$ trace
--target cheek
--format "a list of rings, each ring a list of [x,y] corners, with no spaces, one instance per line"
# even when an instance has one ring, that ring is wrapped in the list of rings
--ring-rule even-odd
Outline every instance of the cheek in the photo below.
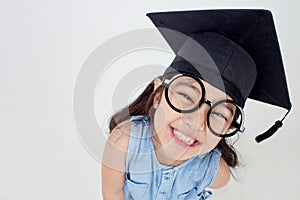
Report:
[[[221,138],[216,136],[211,133],[207,133],[208,137],[207,135],[207,139],[203,147],[203,151],[205,151],[202,153],[206,153],[210,151],[215,148],[218,144],[220,142]]]
[[[160,132],[166,125],[167,119],[166,110],[160,105],[162,104],[159,104],[156,109],[154,115],[154,128],[156,133]]]

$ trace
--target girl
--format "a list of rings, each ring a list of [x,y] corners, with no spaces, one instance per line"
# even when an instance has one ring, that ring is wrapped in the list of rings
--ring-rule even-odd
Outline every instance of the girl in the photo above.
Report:
[[[210,10],[208,11],[193,11],[154,13],[148,15],[161,32],[176,54],[175,58],[163,75],[154,79],[134,102],[113,116],[110,122],[110,135],[108,139],[103,157],[102,174],[103,195],[104,199],[205,199],[212,194],[204,189],[208,187],[219,188],[227,184],[230,178],[230,169],[238,165],[237,155],[233,147],[226,142],[226,138],[244,130],[244,114],[242,109],[248,97],[290,109],[290,104],[284,76],[271,76],[266,82],[260,76],[270,72],[268,68],[271,65],[282,74],[283,69],[276,35],[273,30],[274,25],[270,12],[265,10]],[[285,93],[281,94],[279,102],[273,91],[268,92],[268,86],[271,82],[280,83],[280,87]],[[274,133],[277,126],[261,136],[261,140]],[[265,37],[257,38],[257,32],[261,33]]]

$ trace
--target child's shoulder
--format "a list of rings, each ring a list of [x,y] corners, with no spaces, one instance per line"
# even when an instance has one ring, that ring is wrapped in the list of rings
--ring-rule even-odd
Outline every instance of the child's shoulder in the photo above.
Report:
[[[127,120],[121,123],[112,130],[108,138],[109,143],[115,146],[121,150],[127,151],[130,136],[130,132],[131,124],[130,120]]]
[[[130,121],[128,120],[129,121],[125,121],[118,125],[113,129],[109,135],[105,145],[105,148],[103,153],[102,164],[110,168],[115,169],[118,171],[125,172],[125,160],[126,158],[129,141]]]
[[[149,124],[149,118],[148,116],[138,115],[137,116],[133,116],[129,119],[117,125],[111,132],[108,138],[109,143],[114,146],[121,150],[127,151],[129,143],[131,131],[132,127],[134,132],[137,129],[135,128],[140,127],[141,123],[143,126],[141,127],[147,127]]]

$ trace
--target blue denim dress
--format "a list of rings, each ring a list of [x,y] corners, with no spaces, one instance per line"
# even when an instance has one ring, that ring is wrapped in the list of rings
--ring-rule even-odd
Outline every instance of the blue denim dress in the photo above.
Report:
[[[151,124],[150,124],[147,116],[135,116],[131,118],[131,128],[129,145],[126,160],[126,181],[124,187],[125,199],[128,200],[184,200],[204,200],[213,194],[209,191],[205,191],[206,187],[211,185],[215,180],[217,173],[221,154],[219,150],[215,148],[210,152],[206,154],[193,157],[177,167],[161,165],[156,158],[152,135]]]

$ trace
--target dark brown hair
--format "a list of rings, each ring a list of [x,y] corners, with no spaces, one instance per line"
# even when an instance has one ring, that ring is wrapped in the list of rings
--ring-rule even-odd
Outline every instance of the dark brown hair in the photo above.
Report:
[[[154,88],[154,81],[152,81],[146,88],[138,98],[128,106],[116,113],[112,116],[110,121],[109,128],[110,132],[119,124],[127,120],[132,116],[139,115],[146,115],[150,116],[150,119],[152,119],[154,113],[152,113],[153,109],[151,109],[153,102],[155,96],[159,94],[160,95],[162,94],[164,87],[165,86],[160,85],[155,91]],[[238,159],[237,154],[232,144],[228,144],[226,140],[223,137],[217,146],[220,151],[221,151],[222,155],[223,158],[228,165],[229,166],[233,168],[237,166],[238,164]],[[161,79],[168,75],[164,75],[157,78]]]

